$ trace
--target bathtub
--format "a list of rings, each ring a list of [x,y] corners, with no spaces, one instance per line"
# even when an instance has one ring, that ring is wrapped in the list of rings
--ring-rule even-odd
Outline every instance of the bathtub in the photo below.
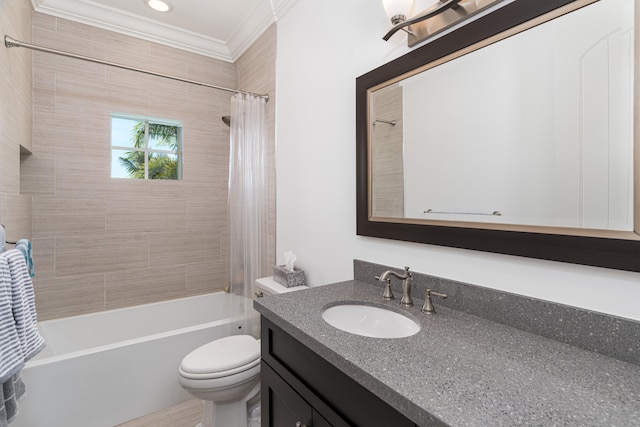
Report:
[[[19,402],[19,414],[10,427],[34,427],[39,426],[58,427],[110,427],[192,398],[179,385],[177,377],[178,367],[183,357],[198,346],[223,336],[244,333],[247,321],[231,313],[246,302],[245,298],[222,292],[40,322],[39,329],[47,343],[46,348],[26,365],[22,373],[27,389],[25,397]]]

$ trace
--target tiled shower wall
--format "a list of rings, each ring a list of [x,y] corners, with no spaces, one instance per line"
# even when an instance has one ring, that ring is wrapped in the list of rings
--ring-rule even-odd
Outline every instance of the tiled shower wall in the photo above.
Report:
[[[0,48],[0,222],[6,226],[7,240],[13,241],[31,237],[31,196],[20,194],[20,172],[21,152],[27,153],[31,148],[32,123],[31,118],[32,105],[31,64],[31,55],[28,50],[17,48],[5,48],[3,41]],[[22,41],[31,42],[31,4],[26,1],[0,1],[0,36],[8,35]]]
[[[33,52],[33,154],[22,164],[21,177],[23,189],[33,195],[33,239],[36,264],[35,289],[39,319],[48,319],[180,297],[223,289],[229,281],[227,195],[229,130],[219,118],[229,113],[229,93],[120,69],[39,52]],[[234,65],[228,63],[46,15],[36,13],[33,17],[33,43],[154,71],[227,87],[235,87]],[[182,181],[111,179],[110,174],[110,114],[115,112],[178,120],[184,124],[184,168]]]

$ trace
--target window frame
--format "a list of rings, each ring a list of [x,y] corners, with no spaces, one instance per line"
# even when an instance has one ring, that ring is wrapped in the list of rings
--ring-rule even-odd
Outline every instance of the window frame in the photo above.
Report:
[[[144,152],[144,180],[149,180],[149,153],[153,153],[173,155],[177,156],[177,173],[176,179],[166,179],[163,181],[179,181],[183,180],[183,159],[184,151],[183,122],[179,120],[166,119],[125,113],[110,113],[110,144],[111,162],[113,162],[113,150],[120,150]],[[113,136],[113,119],[120,119],[140,122],[144,122],[145,129],[144,140],[144,148],[140,148],[129,146],[114,145]],[[149,145],[149,124],[162,125],[176,127],[177,150],[150,149]],[[110,171],[111,178],[120,179],[137,179],[130,177],[113,177],[113,164],[110,164]]]

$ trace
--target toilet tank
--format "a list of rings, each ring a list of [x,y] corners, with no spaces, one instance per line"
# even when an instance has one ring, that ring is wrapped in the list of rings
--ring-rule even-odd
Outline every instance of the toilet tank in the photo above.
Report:
[[[306,286],[286,287],[278,283],[271,277],[264,277],[256,280],[256,294],[260,295],[261,292],[264,295],[273,295],[305,289],[309,288]]]

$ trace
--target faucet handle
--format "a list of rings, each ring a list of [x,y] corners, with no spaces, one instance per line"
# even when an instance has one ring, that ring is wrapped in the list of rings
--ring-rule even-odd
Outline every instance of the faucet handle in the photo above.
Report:
[[[390,279],[387,279],[385,283],[385,285],[383,295],[383,299],[386,300],[394,300],[395,298],[392,292],[390,283]]]
[[[386,278],[385,280],[382,280],[380,276],[375,276],[375,279],[379,281],[384,281],[385,285],[383,295],[383,299],[386,300],[394,300],[395,298],[392,292],[390,282],[390,278]]]
[[[436,292],[429,289],[428,288],[426,292],[425,301],[423,307],[421,311],[424,313],[431,314],[435,314],[435,307],[434,307],[431,299],[431,295],[433,295],[443,299],[447,299],[447,295],[442,293]]]

